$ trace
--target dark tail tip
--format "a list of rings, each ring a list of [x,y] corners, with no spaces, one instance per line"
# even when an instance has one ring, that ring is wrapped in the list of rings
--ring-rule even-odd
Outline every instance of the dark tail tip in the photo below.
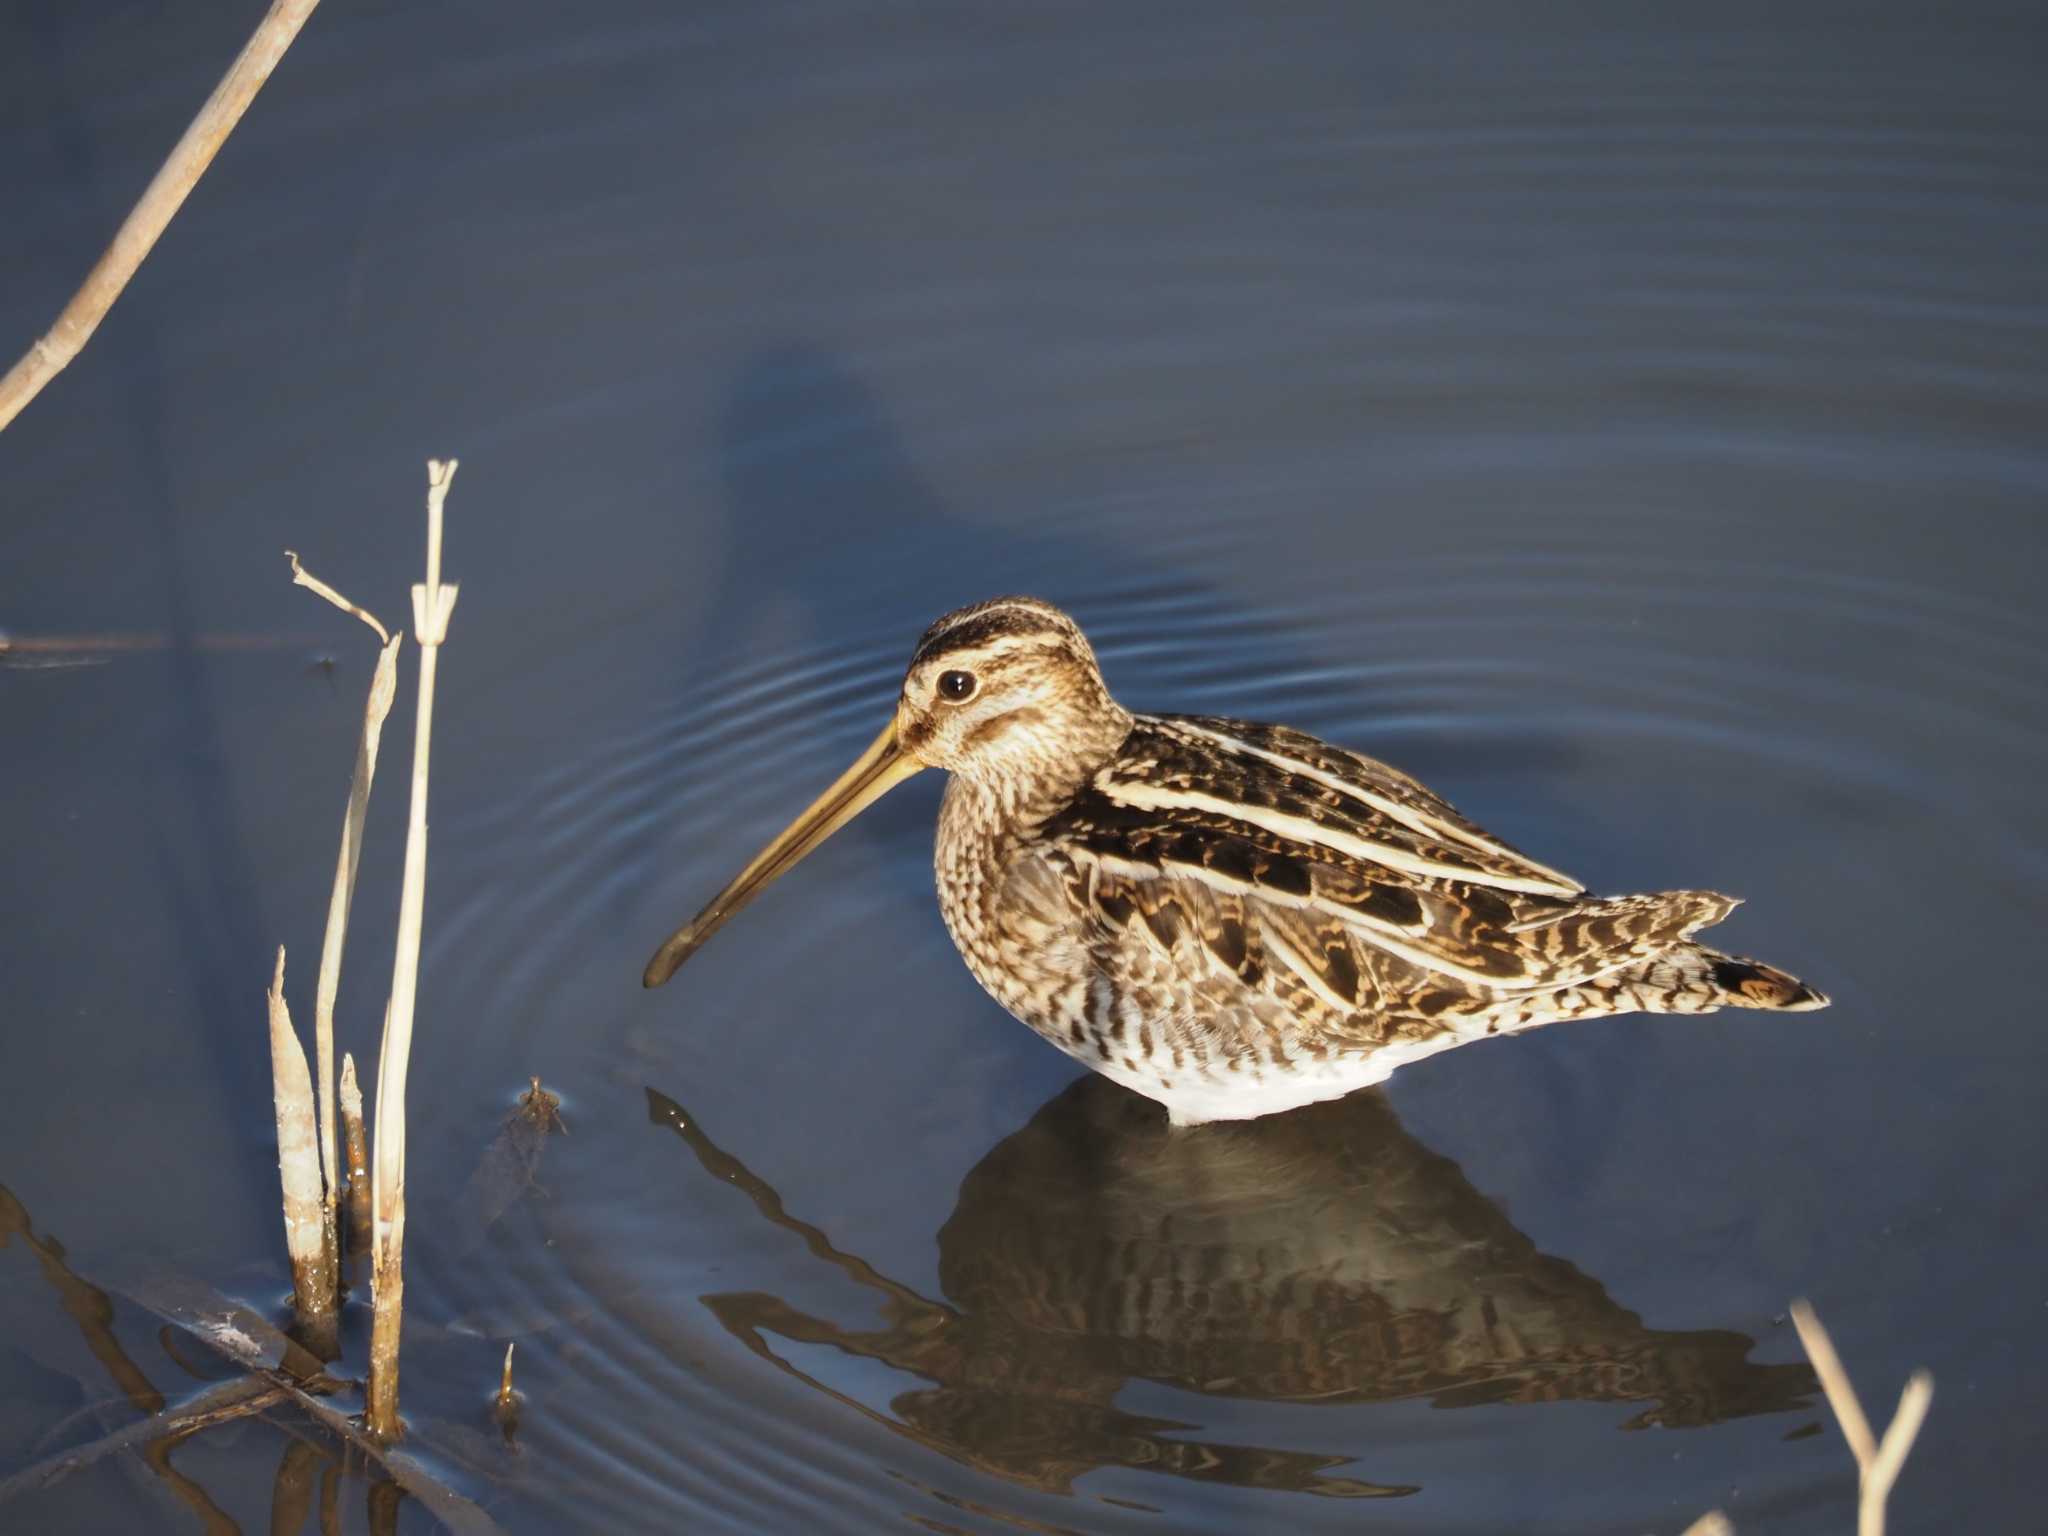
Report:
[[[1779,1011],[1812,1011],[1829,1006],[1831,1001],[1827,995],[1785,972],[1753,960],[1722,957],[1713,962],[1712,971],[1714,982],[1732,1005]]]

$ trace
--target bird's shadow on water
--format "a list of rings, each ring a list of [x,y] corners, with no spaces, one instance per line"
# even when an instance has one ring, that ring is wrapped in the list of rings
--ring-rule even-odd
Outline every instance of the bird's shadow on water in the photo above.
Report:
[[[877,391],[831,353],[802,341],[775,341],[758,346],[736,369],[711,431],[724,523],[722,561],[709,607],[674,614],[667,652],[676,658],[671,709],[711,721],[721,709],[721,680],[736,666],[768,656],[815,659],[858,638],[899,631],[902,647],[877,663],[872,724],[855,724],[838,746],[810,733],[798,739],[816,761],[791,777],[823,785],[885,719],[916,636],[937,613],[1002,592],[1034,589],[1057,601],[1131,558],[1105,540],[1064,529],[1056,534],[965,519],[920,470],[905,435]],[[680,840],[694,840],[695,830],[663,821],[663,832],[637,846],[614,887],[638,908]],[[899,836],[920,812],[890,804],[837,835],[847,841]],[[914,865],[891,865],[905,898],[915,893]]]
[[[1269,622],[1255,635],[1229,630],[1251,605],[1245,592],[1227,590],[1176,553],[1171,520],[1126,538],[1063,515],[1044,526],[963,515],[918,467],[914,447],[879,392],[832,352],[802,340],[762,343],[737,366],[710,433],[725,523],[721,561],[710,606],[671,614],[667,653],[676,659],[668,707],[682,718],[714,722],[721,709],[722,681],[736,666],[765,657],[816,658],[859,638],[900,631],[902,651],[877,661],[872,724],[860,721],[837,744],[807,733],[795,748],[817,759],[795,778],[821,787],[883,721],[916,634],[942,611],[1005,592],[1028,591],[1067,607],[1098,639],[1131,599],[1170,600],[1185,647],[1226,646],[1242,658],[1243,682],[1220,712],[1267,719],[1286,711],[1262,706],[1262,666],[1340,676],[1345,658],[1317,657],[1307,631]],[[1581,753],[1559,735],[1467,726],[1450,742],[1399,755],[1409,770],[1467,772],[1512,763],[1519,782],[1568,767]],[[624,811],[663,829],[628,850],[612,888],[638,917],[680,841],[695,842],[699,831],[662,814],[665,779]],[[1148,684],[1143,662],[1119,661],[1115,639],[1103,647],[1110,682],[1133,708],[1172,712],[1190,707]],[[895,839],[929,816],[912,795],[896,797],[837,835],[845,841]],[[906,899],[921,894],[922,872],[913,861],[893,861],[889,879]],[[1226,625],[1227,640],[1204,633]],[[1370,753],[1371,741],[1344,743]]]
[[[882,1325],[861,1329],[806,1312],[768,1291],[727,1291],[700,1298],[722,1326],[770,1367],[866,1418],[955,1460],[1030,1487],[1065,1492],[1086,1472],[1115,1465],[1201,1482],[1351,1498],[1415,1493],[1400,1467],[1366,1467],[1370,1479],[1330,1473],[1350,1457],[1284,1447],[1203,1443],[1199,1425],[1137,1416],[1116,1405],[1120,1392],[1140,1380],[1200,1396],[1280,1404],[1369,1404],[1424,1399],[1437,1408],[1566,1402],[1627,1403],[1638,1409],[1625,1427],[1687,1427],[1806,1408],[1817,1384],[1807,1364],[1751,1362],[1752,1339],[1728,1330],[1652,1330],[1568,1261],[1542,1253],[1447,1160],[1407,1133],[1378,1089],[1260,1121],[1173,1130],[1155,1106],[1093,1075],[1070,1084],[970,1170],[938,1239],[941,1300],[918,1294],[788,1211],[779,1193],[711,1139],[680,1103],[648,1088],[650,1121],[677,1134],[707,1176],[746,1195],[762,1219],[801,1237],[814,1262],[845,1277],[850,1311],[880,1296]],[[879,1405],[864,1402],[803,1369],[804,1349],[823,1345],[929,1382]]]

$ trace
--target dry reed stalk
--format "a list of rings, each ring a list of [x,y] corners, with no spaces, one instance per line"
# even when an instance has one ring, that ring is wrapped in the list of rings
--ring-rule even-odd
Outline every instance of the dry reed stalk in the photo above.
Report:
[[[127,1424],[93,1443],[65,1448],[0,1480],[0,1507],[23,1494],[39,1494],[60,1481],[108,1457],[166,1437],[181,1438],[220,1423],[258,1413],[291,1399],[290,1389],[258,1375],[246,1375],[209,1387],[194,1399],[159,1416],[153,1415]]]
[[[365,1419],[369,1432],[382,1443],[393,1444],[403,1435],[397,1407],[398,1361],[403,1305],[402,1243],[402,1209],[397,1221],[379,1229],[373,1241],[373,1305],[371,1345],[366,1381]]]
[[[116,233],[113,240],[49,329],[0,380],[0,431],[4,429],[38,392],[78,354],[141,264],[316,7],[318,0],[276,0]]]
[[[339,1094],[348,1176],[349,1202],[348,1250],[352,1254],[370,1253],[372,1238],[371,1191],[367,1145],[363,1116],[363,1102],[352,1055],[345,1053],[342,1060]]]
[[[428,461],[428,532],[426,581],[411,588],[416,638],[420,653],[412,790],[390,1004],[379,1058],[372,1185],[373,1231],[373,1325],[367,1384],[367,1422],[371,1433],[388,1441],[401,1433],[397,1410],[398,1355],[402,1316],[406,1078],[415,1008],[425,884],[429,766],[437,658],[458,593],[456,585],[440,583],[444,502],[458,461]]]
[[[260,1314],[187,1275],[159,1267],[145,1267],[114,1278],[101,1277],[106,1290],[73,1275],[67,1278],[103,1299],[111,1291],[169,1325],[165,1333],[204,1346],[246,1374],[208,1390],[194,1402],[132,1423],[94,1444],[66,1449],[0,1481],[0,1504],[21,1493],[36,1492],[65,1475],[113,1453],[162,1441],[181,1441],[210,1426],[289,1402],[339,1442],[345,1459],[358,1453],[385,1473],[453,1536],[503,1536],[502,1530],[482,1510],[452,1490],[414,1456],[374,1441],[352,1415],[329,1400],[353,1385],[323,1374],[319,1363]],[[336,1487],[322,1486],[323,1532],[333,1529]],[[0,1200],[0,1215],[6,1215],[7,1200]],[[28,1230],[23,1211],[19,1229]],[[288,1422],[277,1427],[297,1433]],[[15,1529],[0,1518],[0,1529]]]
[[[285,1230],[293,1270],[295,1311],[308,1348],[325,1360],[338,1355],[337,1281],[334,1250],[326,1242],[312,1085],[303,1048],[293,1028],[283,993],[285,950],[280,946],[267,1000]]]
[[[1790,1314],[1859,1470],[1858,1536],[1884,1536],[1886,1500],[1925,1417],[1933,1395],[1933,1377],[1925,1369],[1912,1372],[1881,1443],[1874,1434],[1831,1340],[1810,1303],[1802,1299],[1791,1303]],[[1713,1511],[1697,1520],[1682,1536],[1734,1536],[1734,1527],[1720,1511]]]
[[[1881,1440],[1874,1437],[1865,1413],[1827,1333],[1810,1303],[1802,1299],[1792,1302],[1791,1316],[1859,1469],[1859,1505],[1858,1536],[1884,1536],[1886,1499],[1926,1416],[1933,1394],[1933,1377],[1925,1369],[1913,1371],[1901,1395],[1899,1405]]]
[[[296,553],[287,549],[294,580],[365,623],[379,636],[382,648],[369,689],[329,904],[317,987],[315,1020],[321,1164],[324,1177],[323,1234],[335,1261],[330,1265],[339,1285],[338,1203],[340,1187],[335,1116],[333,1018],[347,930],[359,866],[367,804],[373,785],[383,725],[396,695],[396,655],[403,635],[393,636],[377,617],[304,569]]]

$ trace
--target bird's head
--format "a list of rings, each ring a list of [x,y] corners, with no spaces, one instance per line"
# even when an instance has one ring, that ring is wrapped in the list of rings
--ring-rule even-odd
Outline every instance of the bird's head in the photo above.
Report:
[[[889,789],[927,767],[942,768],[1014,805],[1034,794],[1074,785],[1114,752],[1131,726],[1131,718],[1108,693],[1091,647],[1074,621],[1051,604],[1027,597],[1003,597],[949,613],[935,622],[920,639],[909,664],[893,717],[873,743],[835,783],[769,844],[694,918],[661,946],[643,973],[644,985],[659,986],[731,916]]]
[[[936,767],[983,784],[1017,784],[1049,776],[1062,778],[1073,765],[1102,757],[1129,731],[1130,718],[1107,693],[1093,650],[1075,622],[1053,605],[1028,597],[1006,597],[955,611],[936,621],[920,640],[906,673],[893,727],[900,750],[923,767]]]

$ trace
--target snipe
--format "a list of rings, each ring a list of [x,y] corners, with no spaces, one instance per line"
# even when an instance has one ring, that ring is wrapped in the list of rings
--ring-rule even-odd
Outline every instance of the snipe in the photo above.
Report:
[[[1109,695],[1090,645],[1070,617],[1036,598],[1005,597],[945,615],[918,642],[891,722],[852,767],[656,952],[642,979],[659,986],[735,912],[895,784],[930,766],[952,773],[940,814],[935,862],[941,916],[972,973],[1000,1004],[1050,1042],[1114,1081],[1162,1103],[1175,1123],[1252,1118],[1339,1096],[1384,1079],[1398,1066],[1464,1043],[1562,1020],[1627,1012],[1704,1013],[1726,1005],[1791,1011],[1825,1007],[1826,997],[1780,970],[1705,947],[1691,936],[1728,915],[1736,899],[1703,890],[1603,898],[1494,839],[1401,771],[1284,727],[1205,717],[1132,715]]]

